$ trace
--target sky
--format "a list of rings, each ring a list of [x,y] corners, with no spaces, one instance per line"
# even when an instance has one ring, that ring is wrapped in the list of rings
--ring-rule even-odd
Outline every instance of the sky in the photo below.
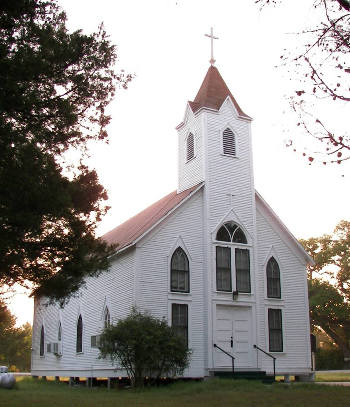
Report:
[[[255,187],[296,237],[305,238],[330,233],[341,219],[350,219],[349,191],[350,163],[325,167],[320,163],[309,164],[301,155],[285,147],[286,141],[296,134],[296,118],[292,115],[286,96],[298,88],[294,78],[281,65],[280,58],[285,48],[295,50],[302,39],[296,34],[318,18],[310,0],[284,0],[283,6],[260,9],[254,0],[146,0],[98,0],[57,0],[67,14],[69,30],[81,29],[86,33],[94,32],[102,21],[113,43],[117,45],[118,60],[116,68],[135,75],[127,90],[120,89],[108,109],[113,118],[109,129],[110,145],[91,144],[89,165],[97,170],[102,184],[108,190],[110,210],[97,230],[101,235],[177,188],[177,137],[175,127],[182,121],[188,100],[193,100],[209,67],[210,41],[205,35],[213,27],[215,36],[220,38],[214,42],[214,56],[220,73],[244,112],[253,118],[252,128]],[[18,325],[32,320],[32,301],[23,292],[14,298],[9,308],[16,313]],[[325,114],[332,115],[331,107]]]

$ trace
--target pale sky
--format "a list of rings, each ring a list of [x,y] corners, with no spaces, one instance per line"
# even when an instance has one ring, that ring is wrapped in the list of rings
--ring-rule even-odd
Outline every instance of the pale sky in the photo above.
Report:
[[[136,75],[128,90],[119,90],[111,107],[110,145],[93,145],[90,164],[97,169],[101,182],[109,192],[111,209],[99,228],[100,235],[111,229],[170,192],[177,188],[177,139],[175,126],[182,121],[187,101],[194,99],[209,66],[210,52],[210,40],[204,36],[213,27],[215,36],[219,37],[214,46],[214,55],[219,71],[244,112],[254,119],[252,126],[255,187],[296,237],[303,238],[330,233],[341,219],[350,219],[349,198],[350,163],[328,167],[316,163],[310,167],[305,159],[285,147],[285,141],[295,135],[297,119],[291,114],[285,95],[299,88],[285,70],[277,67],[284,48],[295,49],[301,39],[293,34],[303,29],[316,17],[311,0],[284,0],[283,7],[260,9],[253,0],[197,0],[113,0],[59,0],[68,17],[68,26],[72,31],[80,28],[87,33],[97,30],[98,24],[103,21],[107,32],[119,50],[117,68]],[[18,324],[32,320],[32,301],[19,294],[11,306],[18,318]],[[331,107],[327,114],[332,115]]]

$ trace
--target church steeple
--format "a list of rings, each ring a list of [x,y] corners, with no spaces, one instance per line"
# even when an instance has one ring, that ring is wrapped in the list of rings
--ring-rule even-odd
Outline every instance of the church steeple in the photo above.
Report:
[[[251,119],[248,115],[244,113],[231,93],[225,82],[220,74],[218,70],[215,66],[211,65],[209,68],[201,86],[193,102],[188,102],[194,114],[199,110],[204,107],[216,110],[219,110],[225,100],[229,96],[234,105],[238,112],[239,116],[247,119]]]

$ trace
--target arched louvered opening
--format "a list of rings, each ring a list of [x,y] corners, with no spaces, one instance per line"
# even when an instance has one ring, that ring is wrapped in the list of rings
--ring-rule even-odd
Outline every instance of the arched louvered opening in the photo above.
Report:
[[[236,143],[235,136],[233,132],[230,128],[226,128],[223,133],[223,153],[226,155],[236,156]]]
[[[194,137],[192,133],[189,133],[188,138],[187,136],[186,157],[187,161],[191,160],[194,156]]]
[[[267,297],[270,298],[281,298],[281,292],[280,273],[280,269],[278,264],[274,257],[271,257],[268,262],[267,265],[266,269],[267,279]]]
[[[83,322],[82,317],[80,314],[77,323],[77,328],[76,347],[76,351],[77,353],[81,353],[83,349],[82,342],[83,344],[82,338],[83,340]]]
[[[231,222],[227,222],[222,226],[221,226],[217,233],[216,238],[217,241],[222,241],[227,242],[238,243],[247,244],[247,240],[245,235],[241,228],[236,224],[234,222],[230,221]]]
[[[40,335],[40,356],[44,356],[45,342],[45,334],[44,327],[42,324]]]
[[[110,313],[108,307],[105,307],[104,316],[104,328],[109,328],[110,326]]]
[[[189,263],[187,255],[181,247],[178,247],[173,254],[171,260],[171,291],[180,292],[189,292]]]

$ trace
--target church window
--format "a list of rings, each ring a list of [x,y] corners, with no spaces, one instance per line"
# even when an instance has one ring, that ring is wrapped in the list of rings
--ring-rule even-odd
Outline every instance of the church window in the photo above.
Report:
[[[172,326],[180,337],[183,338],[187,346],[188,346],[188,305],[186,304],[174,304],[173,302],[172,307]]]
[[[216,249],[216,273],[217,291],[232,291],[231,272],[231,249],[227,247],[223,247],[217,246]]]
[[[280,269],[278,264],[274,257],[271,257],[268,262],[267,265],[266,269],[267,279],[267,297],[270,298],[281,298],[281,294],[280,273]]]
[[[187,255],[181,247],[178,247],[173,254],[171,260],[171,291],[176,292],[189,292],[189,263]]]
[[[40,335],[40,356],[44,356],[45,342],[45,334],[44,327],[42,324]]]
[[[82,317],[80,314],[77,323],[77,327],[76,346],[76,351],[77,353],[81,353],[83,350],[83,322]]]
[[[268,309],[268,313],[269,335],[269,352],[283,352],[283,345],[282,322],[282,313],[281,309]]]
[[[236,290],[240,292],[251,293],[250,274],[250,261],[249,250],[239,248],[235,248],[235,255],[236,277]]]
[[[233,132],[230,128],[226,128],[223,133],[223,153],[226,155],[236,156],[236,143],[235,136]]]
[[[247,244],[247,240],[245,235],[241,228],[236,224],[234,222],[230,221],[231,222],[227,222],[222,226],[221,226],[217,233],[216,238],[216,240],[234,243],[238,243]]]
[[[194,148],[194,137],[192,133],[189,133],[188,138],[187,136],[186,151],[186,155],[187,161],[189,161],[193,158],[194,158],[195,153]]]
[[[226,246],[216,246],[216,285],[217,291],[225,291],[229,292],[233,289],[232,284],[233,276],[235,276],[235,286],[234,290],[243,293],[251,293],[250,268],[250,254],[249,249]],[[241,228],[236,224],[230,220],[220,227],[216,235],[216,240],[233,244],[247,244],[247,240],[245,235]]]
[[[104,328],[109,328],[110,326],[110,315],[108,307],[105,307],[104,316]]]
[[[62,340],[62,327],[61,322],[59,322],[58,329],[58,334],[57,338],[59,342]]]

